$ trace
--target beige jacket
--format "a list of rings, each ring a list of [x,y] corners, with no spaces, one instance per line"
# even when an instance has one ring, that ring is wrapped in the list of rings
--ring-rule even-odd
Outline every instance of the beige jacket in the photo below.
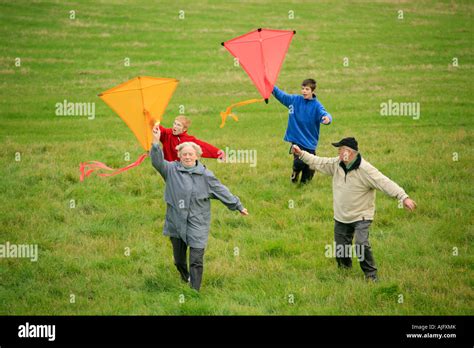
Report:
[[[408,196],[403,189],[394,182],[384,175],[368,162],[362,159],[358,168],[350,171],[346,174],[344,170],[340,165],[340,161],[338,157],[331,158],[325,157],[318,157],[303,151],[299,158],[304,162],[309,165],[311,169],[333,176],[333,200],[334,218],[338,221],[344,223],[350,223],[361,220],[373,220],[375,211],[375,190],[377,189],[385,193],[390,196],[402,201]]]

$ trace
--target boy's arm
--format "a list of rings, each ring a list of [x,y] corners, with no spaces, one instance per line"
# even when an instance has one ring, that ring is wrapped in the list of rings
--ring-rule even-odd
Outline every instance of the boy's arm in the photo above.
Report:
[[[167,140],[169,136],[172,132],[172,130],[171,128],[167,128],[163,127],[160,123],[159,128],[161,133],[160,138],[160,142],[163,143]]]
[[[295,96],[286,93],[281,90],[276,86],[274,86],[272,94],[273,94],[278,101],[284,105],[289,108],[292,103],[293,103],[294,97]]]
[[[319,109],[318,109],[320,117],[320,123],[327,125],[331,124],[332,122],[332,117],[326,110],[322,104],[320,102],[319,107]]]
[[[189,136],[190,140],[187,140],[197,144],[200,146],[203,152],[202,157],[207,158],[219,158],[219,157],[222,152],[221,150],[208,143],[201,140],[193,136]]]

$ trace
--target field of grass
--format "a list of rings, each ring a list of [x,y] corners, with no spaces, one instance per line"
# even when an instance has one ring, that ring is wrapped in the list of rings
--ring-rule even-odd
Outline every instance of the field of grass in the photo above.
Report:
[[[266,1],[98,2],[0,1],[0,57],[0,243],[39,245],[39,261],[17,258],[0,258],[0,314],[5,315],[368,315],[473,315],[473,307],[473,102],[473,3],[469,1],[284,2]],[[358,138],[362,156],[405,189],[419,205],[414,214],[398,208],[398,202],[377,192],[377,214],[369,234],[381,281],[376,284],[366,283],[357,262],[352,271],[340,273],[333,259],[324,257],[325,246],[333,242],[333,221],[331,179],[318,173],[311,184],[301,187],[290,184],[291,161],[284,138],[288,111],[272,97],[268,106],[260,103],[236,109],[240,119],[221,128],[219,112],[235,102],[260,96],[242,68],[233,66],[233,58],[219,43],[259,27],[297,30],[276,85],[295,94],[303,78],[314,77],[318,82],[318,97],[334,118],[333,125],[322,127],[318,153],[323,156],[337,155],[330,143],[348,135]],[[113,167],[126,166],[125,153],[135,160],[143,151],[128,127],[98,98],[97,94],[138,75],[176,78],[181,81],[168,107],[163,123],[169,127],[181,104],[193,122],[191,134],[224,148],[257,150],[257,167],[246,164],[223,164],[205,158],[203,162],[247,207],[251,215],[244,218],[215,201],[212,206],[212,222],[201,293],[196,293],[181,282],[173,264],[171,244],[162,234],[165,209],[163,181],[147,160],[141,166],[110,179],[93,176],[79,183],[79,162],[97,159]],[[389,100],[421,104],[421,118],[380,116],[380,104]],[[55,116],[55,104],[63,101],[96,103],[96,118]],[[342,65],[346,56],[350,65]]]

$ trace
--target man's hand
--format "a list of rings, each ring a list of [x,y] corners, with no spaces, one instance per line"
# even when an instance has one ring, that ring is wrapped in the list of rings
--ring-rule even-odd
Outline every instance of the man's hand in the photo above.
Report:
[[[292,145],[291,152],[296,155],[298,156],[301,155],[302,151],[297,145]]]
[[[157,143],[157,145],[160,141],[161,132],[159,127],[159,123],[157,123],[153,128],[152,132],[153,134],[153,143]]]
[[[323,116],[322,119],[322,123],[325,124],[329,124],[330,122],[330,120],[328,116]]]
[[[244,210],[243,208],[241,212],[240,210],[240,214],[243,216],[248,216],[249,214],[246,208],[244,208]]]
[[[406,198],[403,202],[404,207],[409,210],[412,211],[414,211],[416,207],[416,202],[409,198]]]

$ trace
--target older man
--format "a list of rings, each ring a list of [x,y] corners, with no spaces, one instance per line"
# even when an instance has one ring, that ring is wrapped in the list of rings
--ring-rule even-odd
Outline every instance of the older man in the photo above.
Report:
[[[355,138],[343,138],[340,142],[331,144],[338,148],[339,156],[334,158],[318,157],[301,150],[297,145],[293,146],[292,151],[296,155],[311,168],[333,177],[333,203],[335,224],[334,234],[336,249],[349,250],[355,233],[356,253],[363,271],[367,280],[377,281],[377,270],[369,242],[369,228],[373,220],[375,211],[375,190],[379,190],[401,201],[406,208],[412,211],[416,208],[416,203],[410,199],[403,189],[362,158],[358,150],[358,144]],[[336,258],[339,268],[352,268],[352,261],[349,254],[343,253],[342,257],[336,254]]]
[[[153,165],[166,182],[165,199],[167,206],[166,216],[163,231],[164,235],[169,236],[173,247],[173,253],[176,267],[180,273],[182,280],[190,283],[191,287],[199,291],[202,278],[204,253],[208,238],[211,214],[210,199],[218,199],[231,210],[238,210],[243,216],[248,215],[247,209],[243,207],[238,197],[233,195],[199,160],[202,154],[202,150],[200,146],[192,142],[185,142],[176,147],[180,161],[168,161],[164,159],[163,151],[158,144],[160,140],[160,128],[157,124],[153,130],[153,142],[150,154]],[[189,256],[189,271],[186,256],[188,248],[190,249]]]

